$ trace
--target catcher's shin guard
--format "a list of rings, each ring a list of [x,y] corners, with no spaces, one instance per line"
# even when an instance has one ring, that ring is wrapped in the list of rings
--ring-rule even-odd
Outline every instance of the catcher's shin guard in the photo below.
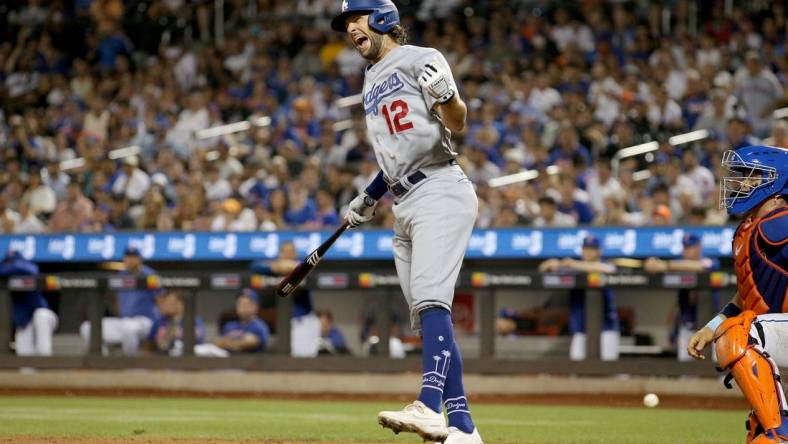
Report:
[[[729,371],[751,406],[759,424],[768,434],[776,434],[775,430],[781,427],[783,417],[787,409],[785,397],[780,384],[780,376],[777,367],[767,353],[763,351],[755,340],[750,341],[750,329],[756,315],[751,311],[745,311],[741,315],[727,319],[716,329],[715,340],[715,347],[720,367],[724,371]],[[728,378],[725,385],[729,385]]]

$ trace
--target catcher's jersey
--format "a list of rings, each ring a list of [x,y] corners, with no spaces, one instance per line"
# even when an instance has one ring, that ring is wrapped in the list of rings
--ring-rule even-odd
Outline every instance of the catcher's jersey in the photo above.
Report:
[[[744,309],[755,311],[758,315],[766,313],[788,313],[788,206],[776,210],[759,219],[749,218],[741,223],[734,237],[733,243],[734,261],[738,290]]]
[[[373,147],[378,164],[389,180],[396,180],[423,167],[450,161],[456,155],[451,146],[450,139],[451,131],[444,126],[439,117],[432,109],[437,101],[426,91],[422,91],[418,79],[427,63],[439,65],[451,76],[451,70],[442,54],[435,49],[406,45],[393,48],[382,60],[366,68],[363,96],[368,138]],[[451,82],[454,86],[453,76]]]

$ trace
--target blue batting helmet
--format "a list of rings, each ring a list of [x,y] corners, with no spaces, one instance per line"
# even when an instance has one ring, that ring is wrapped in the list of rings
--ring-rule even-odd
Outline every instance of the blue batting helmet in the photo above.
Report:
[[[346,27],[345,22],[348,17],[354,14],[369,14],[369,24],[370,28],[384,34],[390,32],[394,27],[400,23],[398,11],[395,4],[390,0],[343,0],[340,14],[335,17],[331,23],[332,29],[341,32],[346,32]]]
[[[750,146],[728,151],[723,154],[722,165],[731,174],[720,179],[720,207],[727,209],[730,214],[741,215],[756,207],[770,197],[776,195],[788,195],[788,149],[768,146]]]

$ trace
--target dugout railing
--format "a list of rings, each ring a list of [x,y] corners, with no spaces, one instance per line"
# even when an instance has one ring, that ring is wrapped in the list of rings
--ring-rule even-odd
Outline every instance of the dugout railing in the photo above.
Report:
[[[0,280],[0,368],[82,368],[105,369],[143,368],[201,369],[239,369],[269,371],[348,371],[395,372],[417,370],[420,359],[388,359],[389,307],[400,294],[399,281],[395,273],[363,272],[316,272],[304,284],[313,289],[375,292],[380,298],[375,319],[380,333],[380,357],[321,356],[313,359],[290,358],[290,328],[278,328],[275,350],[265,354],[210,358],[194,356],[196,299],[201,291],[233,293],[244,287],[270,291],[279,283],[280,277],[231,272],[211,273],[164,273],[144,278],[102,273],[62,273],[50,275],[5,277]],[[651,376],[712,376],[714,367],[706,362],[687,362],[650,358],[630,358],[607,362],[599,361],[599,336],[601,331],[602,305],[599,300],[602,287],[637,289],[690,289],[709,290],[735,287],[735,275],[727,272],[695,273],[682,272],[651,274],[641,272],[605,274],[601,273],[540,273],[468,271],[461,274],[456,288],[473,291],[478,301],[480,349],[479,357],[466,359],[468,372],[509,374],[524,373],[537,374],[541,373],[598,376],[616,374]],[[578,362],[560,358],[528,359],[497,359],[495,351],[495,312],[497,292],[501,290],[567,290],[576,288],[586,289],[587,360]],[[101,356],[101,319],[104,313],[104,294],[112,291],[137,288],[154,289],[160,288],[179,289],[184,299],[184,355],[179,357],[155,356]],[[79,293],[88,300],[88,319],[93,333],[86,356],[21,357],[13,355],[10,348],[12,292],[35,291],[60,291],[64,295]],[[292,312],[292,300],[282,297],[276,304],[277,326],[289,325]],[[701,304],[710,304],[709,298],[701,298]],[[711,312],[707,306],[700,312]]]

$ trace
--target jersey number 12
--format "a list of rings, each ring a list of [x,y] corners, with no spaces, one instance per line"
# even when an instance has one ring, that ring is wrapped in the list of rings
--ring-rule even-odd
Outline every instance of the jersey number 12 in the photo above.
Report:
[[[402,120],[409,114],[409,106],[404,100],[396,100],[391,103],[390,107],[384,104],[382,108],[382,112],[387,123],[390,134],[400,133],[413,128],[412,122]]]

